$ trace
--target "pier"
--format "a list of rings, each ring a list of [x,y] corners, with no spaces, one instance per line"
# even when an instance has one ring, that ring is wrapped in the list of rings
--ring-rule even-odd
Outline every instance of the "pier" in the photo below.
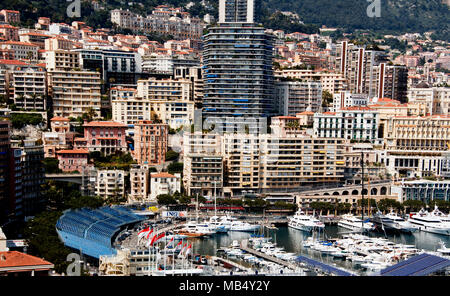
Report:
[[[253,272],[251,268],[248,268],[230,260],[223,258],[215,256],[211,256],[211,259],[215,262],[221,262],[238,269],[249,273]]]
[[[264,259],[278,264],[289,268],[293,270],[295,270],[300,267],[299,266],[280,259],[255,250],[247,246],[248,241],[247,240],[243,240],[240,247],[242,250],[254,255],[260,257]]]

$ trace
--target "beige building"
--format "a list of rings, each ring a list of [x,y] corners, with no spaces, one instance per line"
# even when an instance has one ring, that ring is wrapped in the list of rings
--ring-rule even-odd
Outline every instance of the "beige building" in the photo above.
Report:
[[[125,171],[121,170],[97,170],[97,176],[95,186],[95,195],[99,196],[105,199],[112,198],[120,198],[124,196],[125,192],[124,187],[124,183]]]
[[[274,72],[275,77],[282,77],[299,79],[303,81],[310,82],[320,82],[323,90],[330,92],[331,94],[346,90],[346,83],[345,79],[341,74],[337,73],[314,72],[313,70],[311,70],[283,69],[285,70],[279,70]]]
[[[11,88],[9,90],[10,97],[12,97],[17,108],[26,110],[27,111],[46,111],[47,106],[46,93],[46,72],[44,67],[28,65],[30,66],[17,66],[11,73],[12,80],[10,84]]]
[[[72,117],[76,118],[86,112],[90,112],[91,107],[99,117],[100,116],[101,84],[100,73],[96,72],[82,71],[71,71],[55,70],[48,72],[48,77],[49,93],[53,98],[53,108],[55,116],[68,117]]]
[[[419,87],[408,88],[408,98],[410,103],[421,103],[427,105],[427,113],[433,115],[438,114],[442,114],[446,115],[450,114],[450,87],[429,87],[423,84],[421,88],[419,84]],[[425,115],[426,113],[422,114]]]
[[[20,60],[34,60],[34,61],[38,60],[38,54],[39,46],[36,45],[31,43],[25,42],[11,41],[8,41],[0,43],[0,48],[3,49],[10,50],[14,52],[14,58]]]
[[[147,80],[138,80],[137,93],[137,97],[141,98],[146,102],[148,102],[145,107],[150,106],[150,120],[159,120],[164,123],[175,129],[181,126],[189,126],[193,123],[194,113],[194,102],[191,90],[191,82],[185,79],[179,80],[165,79],[167,80],[157,80],[152,78]]]
[[[80,68],[79,53],[66,50],[50,50],[46,52],[46,65],[48,71],[59,70],[72,70],[76,68]]]
[[[149,167],[146,165],[132,165],[130,169],[130,188],[131,186],[130,194],[128,194],[128,203],[144,202],[148,201],[150,193],[150,182],[149,175],[150,177]]]

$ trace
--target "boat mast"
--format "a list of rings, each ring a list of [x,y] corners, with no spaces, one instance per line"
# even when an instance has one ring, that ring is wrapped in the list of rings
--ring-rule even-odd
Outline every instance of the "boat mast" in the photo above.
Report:
[[[214,216],[217,216],[216,211],[216,182],[214,182],[214,207],[215,211],[214,212]]]
[[[198,223],[198,193],[197,191],[196,198],[196,223]]]

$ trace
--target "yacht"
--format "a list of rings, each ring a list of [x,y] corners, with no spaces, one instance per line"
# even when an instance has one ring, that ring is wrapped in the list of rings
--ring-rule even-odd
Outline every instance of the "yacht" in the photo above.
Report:
[[[260,225],[247,223],[248,222],[238,221],[237,219],[230,216],[222,216],[219,221],[223,224],[221,225],[229,226],[229,231],[237,231],[248,232],[252,232],[256,231],[260,229]]]
[[[436,204],[434,209],[430,214],[431,216],[438,217],[442,223],[447,224],[445,225],[450,225],[450,216],[443,213],[438,209],[437,205]]]
[[[209,218],[208,224],[211,226],[215,228],[218,233],[225,233],[229,231],[231,227],[223,221],[217,216],[213,216]]]
[[[312,231],[317,229],[321,230],[325,227],[324,223],[323,223],[313,216],[307,215],[303,212],[303,211],[299,210],[293,216],[289,218],[288,226],[292,228],[297,229],[308,232],[312,232]]]
[[[373,223],[366,221],[363,222],[363,220],[351,214],[346,214],[341,217],[343,218],[339,220],[338,225],[340,227],[356,231],[361,231],[363,226],[363,230],[366,231],[374,230],[374,226]]]
[[[439,244],[440,248],[438,249],[437,250],[438,253],[444,256],[450,256],[450,248],[447,248],[442,240],[441,242],[440,240]]]
[[[216,227],[212,226],[211,226],[206,223],[198,223],[193,221],[189,221],[189,222],[185,224],[183,229],[181,230],[190,233],[198,234],[211,235],[217,233]]]
[[[422,231],[438,234],[446,235],[450,235],[450,223],[447,222],[437,215],[437,213],[431,214],[426,211],[422,208],[419,212],[411,216],[409,220],[408,220],[413,226]]]
[[[375,214],[371,220],[376,226],[376,227],[380,229],[384,228],[384,230],[389,231],[403,232],[410,233],[415,232],[417,229],[409,222],[405,220],[401,217],[391,210],[391,212],[385,215],[384,215],[379,211]]]

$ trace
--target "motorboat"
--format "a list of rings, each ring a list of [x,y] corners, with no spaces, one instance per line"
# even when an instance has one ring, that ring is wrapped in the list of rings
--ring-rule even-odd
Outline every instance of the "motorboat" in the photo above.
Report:
[[[371,220],[375,225],[379,229],[383,229],[386,231],[390,231],[410,233],[417,231],[417,230],[412,224],[401,217],[396,213],[391,210],[391,212],[385,215],[384,215],[379,211],[375,214]]]
[[[447,248],[442,240],[441,242],[440,240],[439,244],[440,248],[438,249],[437,250],[438,253],[444,256],[450,256],[450,248]]]
[[[363,230],[366,231],[370,231],[375,229],[373,223],[369,222],[369,220],[367,220],[363,221],[363,220],[351,214],[344,214],[338,222],[338,226],[355,231],[359,231]]]
[[[247,223],[247,222],[240,221],[230,216],[223,216],[219,219],[223,226],[224,225],[229,226],[229,231],[237,231],[248,232],[252,232],[256,231],[260,229],[260,225]]]
[[[442,217],[441,217],[435,213],[431,214],[426,211],[422,208],[418,213],[412,215],[408,221],[416,228],[422,231],[437,234],[446,235],[450,236],[450,223],[442,222]]]
[[[217,233],[216,227],[212,226],[211,226],[206,223],[199,223],[192,221],[190,221],[186,223],[182,229],[182,231],[184,231],[190,233],[207,235],[211,235]]]
[[[230,229],[230,225],[225,223],[217,216],[213,216],[209,218],[208,224],[216,229],[217,233],[225,233],[229,231]]]
[[[298,210],[292,217],[289,217],[288,226],[292,228],[308,232],[312,232],[314,230],[323,230],[325,226],[324,224],[312,215],[306,215],[302,210]]]

